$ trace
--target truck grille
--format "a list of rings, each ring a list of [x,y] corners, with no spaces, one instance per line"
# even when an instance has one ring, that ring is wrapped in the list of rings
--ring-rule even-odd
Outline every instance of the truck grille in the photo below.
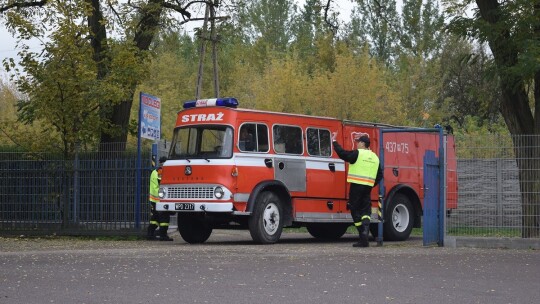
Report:
[[[172,187],[168,189],[167,193],[167,197],[171,199],[214,199],[214,187],[210,186],[198,186],[194,187],[192,186],[190,187]]]

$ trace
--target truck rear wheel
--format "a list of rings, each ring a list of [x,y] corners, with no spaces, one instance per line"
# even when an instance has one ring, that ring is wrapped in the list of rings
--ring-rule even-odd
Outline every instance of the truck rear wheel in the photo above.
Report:
[[[384,226],[383,231],[384,240],[393,241],[404,241],[410,236],[413,226],[414,218],[413,220],[414,210],[411,201],[405,194],[398,193],[393,196],[386,209]],[[373,235],[374,230],[378,230],[376,225],[371,225],[370,229]],[[377,237],[376,233],[374,236]]]
[[[252,213],[248,222],[250,233],[255,242],[263,244],[270,244],[275,243],[279,240],[283,227],[283,209],[278,196],[271,192],[265,191],[258,196]]]
[[[320,239],[335,240],[341,238],[345,233],[349,225],[350,224],[322,224],[319,223],[315,224],[310,224],[306,226],[309,233],[314,237]]]
[[[179,213],[177,217],[177,223],[179,232],[181,236],[186,242],[191,244],[204,243],[210,236],[212,232],[212,228],[206,223],[201,215],[192,213]]]

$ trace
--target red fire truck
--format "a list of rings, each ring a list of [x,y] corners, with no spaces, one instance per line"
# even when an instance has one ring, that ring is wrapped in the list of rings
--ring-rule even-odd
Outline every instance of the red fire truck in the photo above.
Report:
[[[347,208],[348,186],[346,179],[348,164],[339,159],[332,146],[331,133],[338,132],[338,141],[345,149],[354,150],[353,136],[357,133],[368,133],[371,139],[371,149],[379,155],[380,128],[401,128],[373,123],[345,121],[332,118],[254,110],[238,108],[238,101],[232,97],[187,102],[178,114],[168,159],[163,168],[157,210],[177,213],[179,233],[187,243],[201,243],[206,241],[214,229],[248,229],[254,241],[260,243],[274,243],[279,240],[283,227],[306,227],[308,232],[316,238],[336,239],[341,237],[353,221]],[[384,240],[406,240],[414,227],[420,227],[423,210],[423,155],[426,150],[438,151],[439,142],[436,134],[407,132],[384,134],[384,218]],[[456,176],[455,149],[453,136],[446,134],[448,194],[456,194]],[[378,186],[372,190],[373,213],[371,232],[375,235],[377,228]],[[455,196],[447,195],[447,210],[457,207]]]

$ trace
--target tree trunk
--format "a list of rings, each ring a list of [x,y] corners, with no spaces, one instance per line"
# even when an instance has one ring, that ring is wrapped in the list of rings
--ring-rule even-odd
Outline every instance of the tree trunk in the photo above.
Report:
[[[136,87],[139,83],[135,83],[126,95],[132,97],[113,105],[109,109],[105,109],[106,119],[110,122],[112,131],[108,130],[101,131],[100,144],[100,151],[109,153],[116,152],[121,152],[125,150],[126,146],[130,113],[132,105],[132,98],[135,94]],[[141,10],[141,17],[134,36],[134,43],[140,51],[147,51],[159,29],[160,20],[163,10],[163,0],[150,0]],[[106,46],[106,36],[100,36],[103,40],[99,43],[95,42],[94,52],[100,51],[97,46]],[[94,8],[94,14],[93,19],[98,20],[102,15],[98,4]],[[104,79],[105,75],[98,73],[98,78]],[[93,2],[100,2],[96,0],[90,0]],[[99,67],[101,63],[96,61]],[[94,58],[98,58],[95,54]]]

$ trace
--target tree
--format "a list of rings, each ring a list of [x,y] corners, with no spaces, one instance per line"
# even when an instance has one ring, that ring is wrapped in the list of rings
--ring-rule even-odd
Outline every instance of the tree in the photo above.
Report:
[[[239,1],[238,11],[235,17],[239,23],[239,28],[249,44],[255,45],[260,44],[261,48],[280,53],[284,52],[292,39],[292,27],[296,12],[296,6],[292,0],[279,0],[275,1],[267,0],[256,0],[254,1]]]
[[[310,90],[313,94],[312,103],[319,106],[315,109],[315,114],[343,119],[364,121],[381,122],[392,124],[399,124],[404,118],[402,108],[398,101],[399,100],[387,83],[386,69],[383,64],[379,64],[376,60],[370,57],[366,47],[361,54],[353,54],[349,51],[340,51],[336,58],[336,68],[332,71],[321,71],[315,76]]]
[[[437,55],[443,40],[444,17],[439,11],[439,7],[437,1],[409,0],[404,0],[403,5],[402,14],[401,18],[402,22],[402,27],[399,33],[400,47],[403,52],[416,57],[417,56],[424,58],[432,58]]]
[[[100,119],[110,127],[101,128],[100,143],[105,144],[115,142],[121,143],[125,147],[131,108],[135,91],[140,79],[132,79],[122,63],[128,58],[135,59],[141,65],[145,64],[146,57],[145,52],[149,50],[152,42],[163,24],[170,24],[175,21],[171,17],[172,12],[178,12],[187,21],[191,16],[187,9],[195,3],[201,1],[166,1],[162,0],[134,1],[106,1],[107,6],[102,6],[102,1],[96,0],[21,1],[5,0],[0,2],[0,13],[4,13],[6,25],[13,31],[17,33],[22,40],[34,37],[42,38],[48,31],[53,32],[57,30],[58,26],[50,21],[50,17],[65,14],[69,15],[70,11],[59,11],[58,7],[69,4],[82,11],[81,20],[86,21],[86,29],[81,31],[82,39],[90,48],[89,57],[93,60],[95,67],[95,82],[101,82],[113,80],[119,82],[117,89],[124,93],[110,96],[106,94],[99,106]],[[38,61],[39,54],[26,51],[23,61]],[[114,47],[121,43],[123,52],[116,52]],[[132,55],[126,55],[126,51],[130,51]],[[120,54],[120,58],[113,57]]]
[[[398,43],[399,18],[397,13],[395,0],[355,0],[358,4],[358,8],[353,11],[352,22],[353,27],[352,31],[361,35],[361,37],[366,37],[370,44],[370,52],[372,56],[389,65],[395,60],[397,43]]]
[[[492,126],[498,128],[498,124],[503,120],[498,110],[500,103],[501,96],[497,77],[490,72],[491,59],[484,45],[472,44],[461,38],[454,36],[449,36],[443,46],[440,58],[441,66],[445,67],[439,69],[441,84],[437,107],[443,115],[440,122],[453,125],[460,129],[467,127],[467,123],[473,121],[480,127],[486,125],[486,130],[490,130]],[[478,118],[473,120],[466,118],[472,115]]]
[[[519,170],[520,186],[522,197],[522,237],[540,237],[540,231],[540,151],[537,138],[540,133],[540,78],[540,46],[540,1],[533,0],[500,1],[496,0],[475,0],[476,5],[472,18],[462,14],[467,8],[470,1],[448,1],[448,12],[452,19],[450,29],[454,32],[470,39],[477,39],[488,44],[494,59],[494,66],[499,79],[501,94],[500,111],[512,136]]]
[[[24,58],[21,65],[25,72],[16,81],[17,87],[25,97],[18,100],[17,104],[19,121],[28,125],[40,126],[39,137],[44,137],[48,139],[41,148],[59,150],[67,157],[74,152],[76,144],[82,142],[91,142],[95,135],[99,134],[100,122],[98,113],[99,105],[97,96],[88,93],[96,87],[94,66],[91,57],[91,47],[84,41],[85,27],[80,27],[78,23],[82,11],[76,7],[75,3],[63,2],[53,2],[54,9],[63,13],[49,17],[49,22],[57,23],[57,31],[50,34],[48,41],[44,42],[44,55],[39,62],[26,50],[21,51]],[[40,145],[40,140],[32,140],[32,145]]]

